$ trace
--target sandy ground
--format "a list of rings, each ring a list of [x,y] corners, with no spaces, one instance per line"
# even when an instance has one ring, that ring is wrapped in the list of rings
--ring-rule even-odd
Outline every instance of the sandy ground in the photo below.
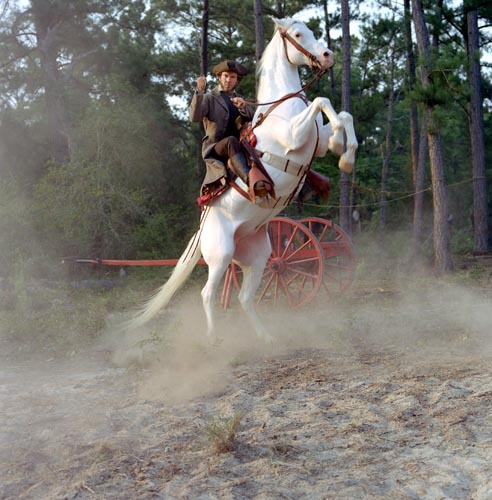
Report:
[[[163,343],[135,344],[135,339],[122,338],[111,328],[91,345],[62,353],[46,349],[33,350],[8,336],[0,337],[0,499],[82,499],[251,499],[492,499],[492,341],[490,337],[490,294],[451,288],[414,293],[375,288],[355,292],[345,303],[313,305],[307,312],[277,312],[268,319],[278,341],[269,348],[258,343],[236,311],[222,317],[223,341],[212,347],[202,337],[203,320],[195,302],[175,309],[153,327],[168,331]],[[226,426],[234,416],[239,422],[228,451],[218,454],[209,430]]]

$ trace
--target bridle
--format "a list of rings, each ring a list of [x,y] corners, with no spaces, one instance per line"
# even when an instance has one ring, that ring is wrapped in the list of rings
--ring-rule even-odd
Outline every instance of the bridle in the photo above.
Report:
[[[319,70],[321,70],[321,65],[314,54],[313,54],[307,50],[300,44],[289,34],[287,30],[283,29],[280,29],[279,32],[283,42],[285,54],[287,59],[290,64],[294,64],[290,60],[288,55],[287,46],[287,41],[291,43],[296,49],[304,55],[309,58],[311,68],[315,67]]]
[[[316,67],[317,70],[313,78],[299,90],[295,92],[286,95],[277,100],[267,102],[259,103],[256,101],[245,99],[246,103],[258,107],[266,105],[274,105],[263,114],[260,115],[258,120],[255,124],[254,127],[258,126],[274,108],[283,102],[291,98],[299,95],[305,91],[309,88],[326,73],[326,70],[322,69],[320,64],[315,55],[310,52],[300,44],[284,29],[279,29],[279,33],[282,39],[286,57],[289,63],[292,64],[288,56],[287,47],[287,42],[291,43],[297,50],[308,57],[310,61],[310,68]]]

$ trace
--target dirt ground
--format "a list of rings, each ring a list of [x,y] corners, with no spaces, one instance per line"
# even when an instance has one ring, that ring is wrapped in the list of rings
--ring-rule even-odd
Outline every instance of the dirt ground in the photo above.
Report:
[[[302,312],[275,312],[267,318],[277,340],[272,347],[259,344],[237,311],[222,315],[222,341],[211,346],[203,337],[203,320],[197,299],[184,297],[151,328],[167,332],[163,341],[143,343],[118,331],[116,317],[100,337],[63,352],[48,346],[35,348],[6,333],[0,337],[0,496],[1,500],[184,499],[492,499],[492,356],[490,287],[474,289],[440,283],[432,288],[402,285],[357,287],[346,298],[330,303],[320,301]],[[223,437],[229,451],[216,449]],[[151,332],[140,332],[141,339],[152,339]],[[235,417],[237,429],[230,425]]]

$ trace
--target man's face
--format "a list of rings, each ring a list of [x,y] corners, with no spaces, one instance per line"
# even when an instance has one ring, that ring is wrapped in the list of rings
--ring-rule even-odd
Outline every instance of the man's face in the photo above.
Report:
[[[238,77],[237,73],[228,71],[223,71],[219,76],[219,82],[222,88],[226,92],[232,92],[235,88],[238,82]]]

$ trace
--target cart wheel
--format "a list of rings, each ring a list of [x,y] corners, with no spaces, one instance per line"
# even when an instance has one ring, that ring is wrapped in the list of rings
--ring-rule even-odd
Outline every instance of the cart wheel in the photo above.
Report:
[[[345,291],[352,283],[355,277],[356,265],[356,261],[351,241],[349,237],[343,229],[329,220],[317,217],[308,217],[300,220],[303,224],[307,226],[321,244],[325,260],[324,271],[323,288],[331,295]]]
[[[268,260],[258,292],[257,299],[257,305],[286,305],[292,308],[301,307],[310,302],[318,291],[323,281],[323,251],[317,239],[305,225],[291,219],[280,217],[270,220],[268,229],[272,247],[272,254]],[[230,270],[235,287],[239,290],[242,282],[242,272],[238,265],[232,263]]]

